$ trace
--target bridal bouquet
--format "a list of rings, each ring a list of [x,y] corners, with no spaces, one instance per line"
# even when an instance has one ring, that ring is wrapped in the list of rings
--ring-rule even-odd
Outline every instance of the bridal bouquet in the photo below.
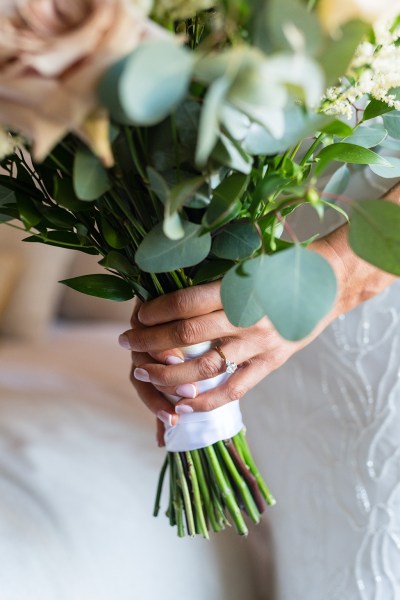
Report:
[[[352,172],[367,165],[379,177],[400,178],[400,89],[400,13],[397,0],[374,3],[358,0],[88,0],[9,0],[0,7],[0,222],[27,230],[26,243],[39,242],[97,255],[108,273],[82,276],[62,282],[81,292],[121,302],[136,296],[143,301],[180,288],[222,279],[221,296],[226,314],[234,325],[246,328],[266,315],[282,336],[293,341],[308,335],[331,308],[336,294],[336,279],[328,262],[307,248],[310,240],[299,240],[287,217],[302,204],[310,204],[322,219],[325,210],[338,210],[350,223],[350,245],[359,256],[382,269],[400,275],[400,206],[373,198],[356,203],[345,195]],[[177,426],[166,428],[167,457],[161,472],[154,512],[158,513],[164,476],[169,467],[168,519],[181,535],[221,531],[231,518],[239,534],[247,534],[244,512],[255,522],[273,499],[252,458],[245,437],[237,401],[203,416],[183,414]],[[185,348],[189,358],[202,352],[200,348]],[[228,361],[225,379],[236,366]]]

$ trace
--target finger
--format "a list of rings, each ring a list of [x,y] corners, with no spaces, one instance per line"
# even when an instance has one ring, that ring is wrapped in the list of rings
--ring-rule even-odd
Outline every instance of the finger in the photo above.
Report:
[[[163,351],[173,348],[192,345],[207,340],[213,340],[234,334],[240,330],[232,325],[227,318],[224,311],[220,310],[212,313],[191,319],[187,319],[153,327],[145,327],[138,329],[129,330],[120,336],[119,342],[122,347],[139,352],[146,352],[151,353]]]
[[[142,327],[142,326],[138,318],[138,313],[142,303],[137,297],[136,299],[135,297],[133,310],[130,321],[131,327],[132,328]]]
[[[152,352],[147,354],[156,361],[154,362],[160,363],[166,365],[174,365],[183,363],[185,359],[181,349],[175,348],[159,352]]]
[[[132,377],[131,378],[132,382],[140,398],[144,403],[156,416],[163,424],[170,426],[176,425],[179,419],[174,410],[174,406],[157,390],[150,384],[139,381]]]
[[[152,300],[141,305],[138,314],[139,321],[144,325],[151,326],[172,321],[191,318],[213,312],[222,308],[220,293],[220,282],[214,282],[208,284],[196,286],[173,292]]]
[[[204,391],[203,381],[216,377],[226,371],[227,367],[226,363],[214,348],[199,358],[187,361],[183,363],[171,366],[167,366],[153,362],[146,364],[142,364],[139,372],[135,371],[134,375],[138,378],[143,377],[145,381],[149,381],[156,385],[165,388],[175,390],[174,395],[179,395],[186,396],[185,390],[181,395],[180,386],[189,383],[195,383],[198,394]],[[262,340],[250,339],[229,338],[220,345],[224,354],[229,361],[234,359],[238,366],[251,359],[262,351]],[[271,348],[269,355],[271,361],[276,359],[277,353]]]
[[[164,447],[165,445],[164,437],[165,431],[165,427],[163,422],[158,419],[156,419],[156,437],[157,443],[159,447]]]
[[[191,409],[197,412],[211,411],[229,402],[240,399],[267,375],[273,370],[266,361],[255,358],[248,365],[241,368],[222,385],[214,389],[199,395],[196,399],[183,399],[178,402],[175,409],[178,413],[183,412],[181,407],[187,407],[185,410]]]

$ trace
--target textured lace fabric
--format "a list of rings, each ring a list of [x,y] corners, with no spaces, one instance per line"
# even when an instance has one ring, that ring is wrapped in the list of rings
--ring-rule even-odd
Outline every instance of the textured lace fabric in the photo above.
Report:
[[[260,598],[279,600],[400,600],[400,281],[396,281],[385,291],[337,320],[316,340],[261,383],[243,404],[243,410],[255,456],[277,499],[277,506],[270,510],[267,517],[271,529],[276,578],[275,593],[269,592],[271,581],[260,581]],[[253,559],[263,570],[263,551],[267,552],[266,531],[262,528],[252,530],[254,554]]]

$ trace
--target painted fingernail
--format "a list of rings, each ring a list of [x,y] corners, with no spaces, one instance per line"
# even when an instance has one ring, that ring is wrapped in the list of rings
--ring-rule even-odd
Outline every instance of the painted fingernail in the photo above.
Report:
[[[194,384],[180,384],[176,389],[176,394],[181,397],[190,398],[195,398],[197,394],[197,390]]]
[[[164,423],[164,425],[171,427],[172,425],[172,415],[167,412],[163,410],[160,410],[157,414],[157,418]]]
[[[166,357],[165,362],[166,365],[175,365],[183,363],[184,361],[183,359],[177,356],[176,356],[171,355]]]
[[[175,408],[175,412],[178,414],[187,414],[195,412],[191,406],[180,404],[182,405],[177,405]]]
[[[144,369],[140,368],[136,368],[134,371],[134,376],[137,380],[145,382],[149,382],[150,381],[150,377],[148,372]]]
[[[119,336],[119,344],[122,348],[130,350],[131,348],[128,336],[124,333]]]

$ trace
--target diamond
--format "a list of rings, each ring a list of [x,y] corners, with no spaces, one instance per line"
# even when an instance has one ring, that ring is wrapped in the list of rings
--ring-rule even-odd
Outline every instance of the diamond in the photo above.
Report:
[[[237,366],[235,362],[230,360],[226,359],[226,371],[228,374],[232,374],[237,370]]]

